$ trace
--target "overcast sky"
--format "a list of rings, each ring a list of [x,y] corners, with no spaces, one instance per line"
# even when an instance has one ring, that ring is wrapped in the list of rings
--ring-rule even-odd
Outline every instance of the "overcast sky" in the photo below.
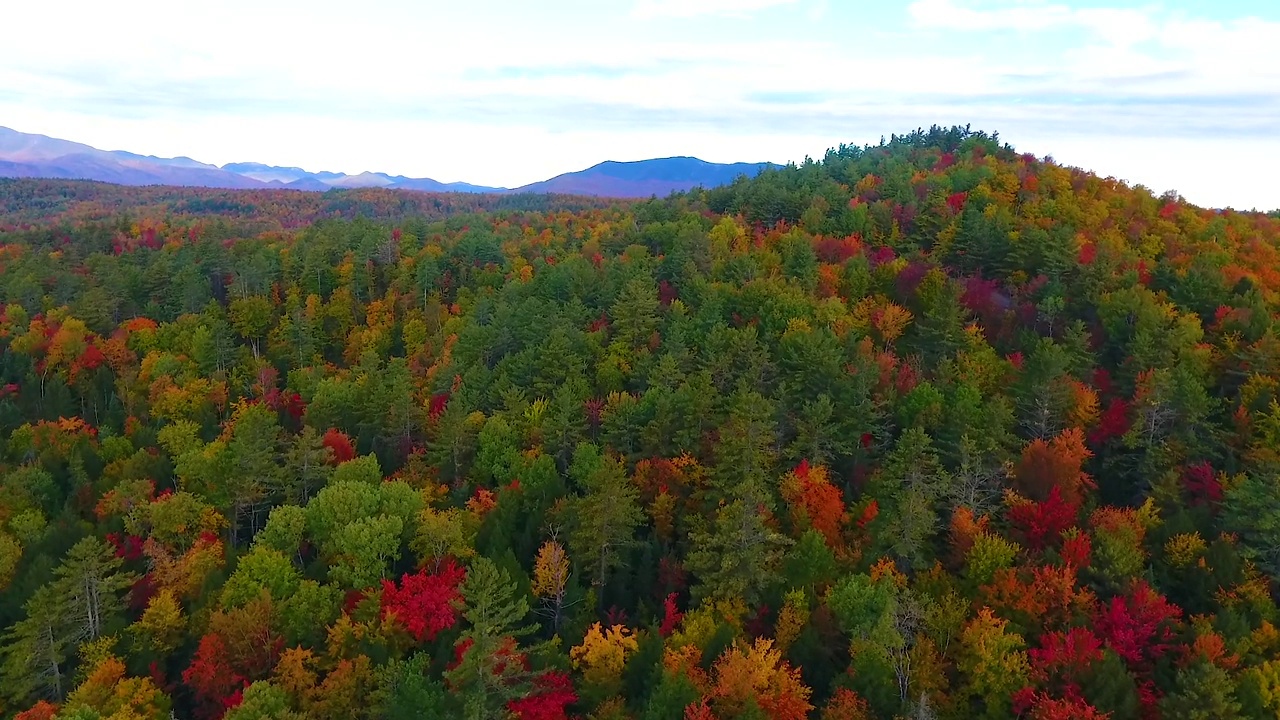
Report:
[[[1019,149],[1145,185],[1157,192],[1174,189],[1199,205],[1280,208],[1280,2],[1273,0],[1168,1],[930,0],[896,3],[879,0],[454,0],[222,0],[188,3],[166,0],[5,0],[0,58],[0,125],[115,149],[213,162],[254,161],[352,173],[368,170],[511,187],[600,162],[689,154],[713,161],[798,161],[842,142],[876,143],[881,136],[939,123],[994,130]]]

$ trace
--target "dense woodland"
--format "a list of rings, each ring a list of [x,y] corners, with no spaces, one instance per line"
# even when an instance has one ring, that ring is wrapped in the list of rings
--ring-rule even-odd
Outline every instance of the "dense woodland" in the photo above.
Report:
[[[0,716],[29,720],[451,718],[647,720],[933,718],[1280,718],[1280,218],[1204,208],[1016,151],[984,133],[934,127],[725,186],[632,204],[565,198],[450,196],[389,192],[198,191],[39,181],[0,181]]]

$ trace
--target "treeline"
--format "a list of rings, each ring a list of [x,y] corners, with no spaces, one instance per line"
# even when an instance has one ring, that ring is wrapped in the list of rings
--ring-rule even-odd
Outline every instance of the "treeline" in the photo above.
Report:
[[[457,718],[696,720],[740,718],[1254,718],[1280,714],[1280,341],[1280,219],[1205,209],[1021,153],[969,128],[931,128],[706,191],[638,203],[352,191],[325,193],[199,191],[26,181],[0,183],[0,479],[0,713],[21,718]]]

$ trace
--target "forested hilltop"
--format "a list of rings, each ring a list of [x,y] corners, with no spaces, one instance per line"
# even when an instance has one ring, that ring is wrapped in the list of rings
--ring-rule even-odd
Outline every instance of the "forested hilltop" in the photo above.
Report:
[[[984,133],[933,128],[709,190],[632,204],[561,198],[173,190],[45,181],[0,182],[0,715],[28,720],[454,718],[646,720],[932,718],[1274,718],[1280,715],[1280,337],[1280,218],[1208,209],[1017,152]]]

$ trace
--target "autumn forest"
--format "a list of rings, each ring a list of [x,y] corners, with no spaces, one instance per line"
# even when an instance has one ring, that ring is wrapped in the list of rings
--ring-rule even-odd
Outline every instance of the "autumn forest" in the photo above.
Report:
[[[34,720],[445,720],[823,720],[1013,718],[1040,720],[1280,718],[1280,217],[1197,206],[1014,149],[986,132],[935,127],[663,199],[620,201],[567,196],[130,188],[78,181],[0,180],[0,717]]]

